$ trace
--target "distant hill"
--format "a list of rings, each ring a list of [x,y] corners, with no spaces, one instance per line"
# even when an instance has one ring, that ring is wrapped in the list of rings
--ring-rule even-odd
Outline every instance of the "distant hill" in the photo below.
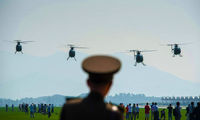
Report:
[[[81,62],[89,55],[82,53],[78,52],[76,53],[77,63],[72,59],[67,60],[68,54],[63,52],[59,52],[49,56],[44,57],[32,56],[25,54],[17,54],[4,52],[0,51],[0,67],[1,65],[0,74],[0,97],[5,98],[14,99],[28,97],[48,96],[54,94],[60,94],[64,95],[77,96],[81,93],[87,93],[88,89],[85,81],[87,78],[87,74],[84,73],[81,68]],[[200,83],[195,83],[178,78],[178,77],[149,65],[145,66],[145,67],[139,64],[137,67],[132,66],[134,65],[133,57],[123,54],[114,54],[112,55],[118,58],[122,61],[122,68],[118,74],[114,76],[114,80],[113,85],[108,95],[114,95],[120,93],[145,93],[145,95],[150,96],[195,96],[199,95],[200,91],[199,87]]]
[[[0,98],[0,106],[3,107],[4,107],[7,103],[10,107],[12,103],[13,104],[16,106],[18,106],[18,104],[25,103],[31,104],[32,103],[39,104],[37,103],[54,104],[56,106],[62,106],[64,104],[66,97],[79,97],[83,98],[87,96],[87,94],[85,93],[83,94],[78,95],[80,96],[68,96],[58,95],[48,96],[33,98],[24,98],[19,100],[15,100],[7,99]],[[129,94],[124,93],[120,93],[113,96],[107,96],[106,99],[107,102],[111,102],[117,104],[122,103],[126,104],[133,103],[143,103],[157,101],[155,102],[160,102],[161,100],[161,98],[159,97],[152,97],[154,96],[148,97],[143,94],[133,94],[127,93]]]

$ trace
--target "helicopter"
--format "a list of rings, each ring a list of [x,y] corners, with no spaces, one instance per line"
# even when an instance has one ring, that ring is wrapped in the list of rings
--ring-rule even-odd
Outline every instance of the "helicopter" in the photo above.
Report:
[[[21,52],[23,54],[22,50],[22,46],[21,43],[24,44],[28,43],[29,42],[34,42],[32,41],[25,41],[19,40],[15,40],[13,41],[17,43],[16,48],[15,55],[17,52]]]
[[[180,49],[179,45],[183,45],[192,44],[190,43],[183,43],[179,44],[175,43],[176,44],[166,44],[166,46],[171,46],[171,52],[173,53],[173,57],[176,57],[174,56],[179,55],[181,57],[183,57],[181,53],[181,47]]]
[[[69,52],[69,56],[68,56],[67,60],[70,58],[74,58],[75,61],[77,61],[75,57],[75,48],[82,49],[86,49],[88,47],[79,47],[72,44],[68,44],[68,45],[70,48]]]
[[[134,58],[136,61],[135,60],[135,65],[133,66],[137,66],[137,63],[142,63],[144,67],[145,66],[147,65],[145,63],[144,65],[143,59],[144,61],[143,55],[140,53],[145,52],[152,52],[157,50],[141,50],[143,51],[137,50],[128,50],[128,52],[134,52]]]

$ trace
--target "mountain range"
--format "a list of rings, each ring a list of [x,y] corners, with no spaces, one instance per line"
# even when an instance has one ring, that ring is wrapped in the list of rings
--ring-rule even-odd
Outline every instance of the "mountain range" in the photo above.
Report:
[[[66,96],[78,96],[82,93],[88,93],[88,89],[86,84],[87,74],[82,71],[81,67],[81,62],[89,55],[84,53],[76,52],[76,56],[77,62],[72,59],[66,60],[69,53],[59,52],[52,55],[43,57],[37,56],[32,56],[27,54],[23,54],[19,53],[17,54],[0,51],[0,97],[8,99],[21,99],[26,97],[31,98],[31,97],[35,98],[41,96],[51,96],[56,94],[60,94]],[[161,70],[150,65],[145,66],[139,65],[136,68],[134,65],[134,61],[133,56],[118,53],[110,55],[120,59],[122,63],[122,67],[119,73],[114,76],[114,80],[113,85],[109,93],[109,97],[110,96],[121,93],[132,93],[136,94],[143,93],[148,96],[156,96],[160,97],[165,96],[198,96],[200,92],[199,85],[200,87],[200,83],[195,83],[181,79],[174,75]]]
[[[46,104],[54,104],[56,106],[62,106],[65,102],[66,98],[72,98],[76,97],[79,98],[83,98],[87,96],[87,93],[83,93],[85,94],[81,94],[78,96],[68,96],[60,95],[46,96],[34,98],[23,98],[19,100],[15,100],[7,99],[0,98],[0,107],[4,107],[7,103],[10,107],[13,103],[15,105],[13,106],[18,106],[18,105],[23,103],[32,104],[30,103],[39,104],[41,103]],[[155,102],[161,102],[161,98],[159,97],[150,97],[146,96],[143,94],[135,94],[127,93],[129,94],[124,93],[120,93],[113,96],[107,96],[105,101],[110,102],[117,104],[122,103],[126,104],[133,103],[138,103]]]

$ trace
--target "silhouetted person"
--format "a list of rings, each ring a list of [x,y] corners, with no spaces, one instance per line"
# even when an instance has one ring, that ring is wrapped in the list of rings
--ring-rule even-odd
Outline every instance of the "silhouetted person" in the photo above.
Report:
[[[43,114],[46,114],[47,106],[48,105],[44,104],[43,109]]]
[[[12,104],[12,112],[14,112],[14,104]]]
[[[36,105],[37,104],[33,104],[34,112],[35,114],[36,112],[36,108],[37,110]]]
[[[137,105],[133,104],[132,111],[132,115],[131,120],[133,120],[134,117],[134,120],[136,120],[136,106]]]
[[[23,102],[22,107],[22,112],[25,112],[25,104]]]
[[[25,104],[25,114],[28,114],[29,111],[28,108],[29,105],[27,104]]]
[[[199,103],[198,101],[197,106],[194,111],[195,120],[200,120],[200,101]]]
[[[131,103],[129,103],[128,108],[128,119],[131,119],[132,114],[132,110]]]
[[[154,102],[152,102],[151,109],[151,120],[155,119],[154,118]]]
[[[6,112],[8,112],[8,104],[6,104],[6,108],[5,106],[6,109]]]
[[[51,116],[51,104],[49,104],[47,108],[48,118],[52,117]]]
[[[42,112],[41,111],[41,104],[38,104],[38,113]]]
[[[194,120],[194,108],[195,110],[194,102],[191,102],[191,104],[189,108],[189,118],[190,120]]]
[[[89,75],[87,82],[88,88],[89,86],[90,91],[89,95],[86,98],[82,99],[73,99],[66,102],[68,103],[64,105],[61,112],[61,120],[122,120],[123,116],[121,112],[119,111],[118,107],[113,105],[104,103],[104,99],[108,92],[109,92],[111,85],[112,87],[112,82],[114,73],[118,72],[120,68],[121,64],[119,60],[115,58],[107,56],[93,56],[88,58],[83,61],[82,66],[83,70],[87,72]]]
[[[172,120],[172,116],[173,108],[171,104],[169,104],[168,108],[167,106],[168,112],[168,120]]]
[[[176,120],[180,120],[181,118],[181,109],[179,101],[178,103],[177,101],[176,106],[173,111],[173,112],[175,119]]]
[[[153,107],[154,111],[154,120],[159,120],[159,113],[157,105],[157,103],[154,103],[154,109]]]
[[[136,119],[139,119],[139,107],[137,103],[136,108]]]
[[[33,118],[34,118],[34,104],[33,103],[29,106],[30,112],[30,117]]]
[[[126,108],[126,120],[128,120],[129,119],[129,115],[128,111],[129,109],[129,105],[127,105]]]
[[[162,109],[161,111],[161,120],[163,119],[164,120],[165,120],[166,116],[165,113],[165,109]]]
[[[190,118],[189,113],[190,104],[188,104],[188,106],[186,108],[186,114],[187,120],[190,120],[189,116]]]
[[[149,114],[150,108],[148,104],[149,103],[146,103],[145,108],[145,120],[149,120]]]
[[[51,108],[51,113],[54,113],[54,105],[52,103]]]
[[[20,112],[21,110],[22,112],[22,105],[20,103],[18,107]]]
[[[153,106],[154,112],[154,120],[159,120],[159,113],[157,105],[157,103],[154,103],[154,108]]]

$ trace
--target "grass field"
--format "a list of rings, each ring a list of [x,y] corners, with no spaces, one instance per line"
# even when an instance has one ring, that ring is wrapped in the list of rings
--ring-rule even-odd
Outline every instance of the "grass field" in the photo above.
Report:
[[[28,115],[23,112],[18,111],[18,108],[15,108],[14,112],[11,111],[11,109],[10,107],[8,112],[5,111],[5,108],[0,108],[0,119],[3,120],[30,120],[34,118],[30,118],[30,114],[28,114]],[[55,107],[55,111],[49,119],[47,115],[43,115],[39,113],[35,113],[35,117],[34,120],[59,120],[59,118],[61,107],[57,107],[56,109]],[[139,120],[144,120],[144,109],[140,109],[140,111]],[[181,120],[186,120],[186,115],[185,117],[186,110],[184,109],[182,109],[181,114],[182,112],[182,116]],[[167,112],[168,112],[166,109],[166,120],[168,120],[168,116]],[[161,110],[160,108],[159,111]],[[172,119],[174,120],[174,118]]]

